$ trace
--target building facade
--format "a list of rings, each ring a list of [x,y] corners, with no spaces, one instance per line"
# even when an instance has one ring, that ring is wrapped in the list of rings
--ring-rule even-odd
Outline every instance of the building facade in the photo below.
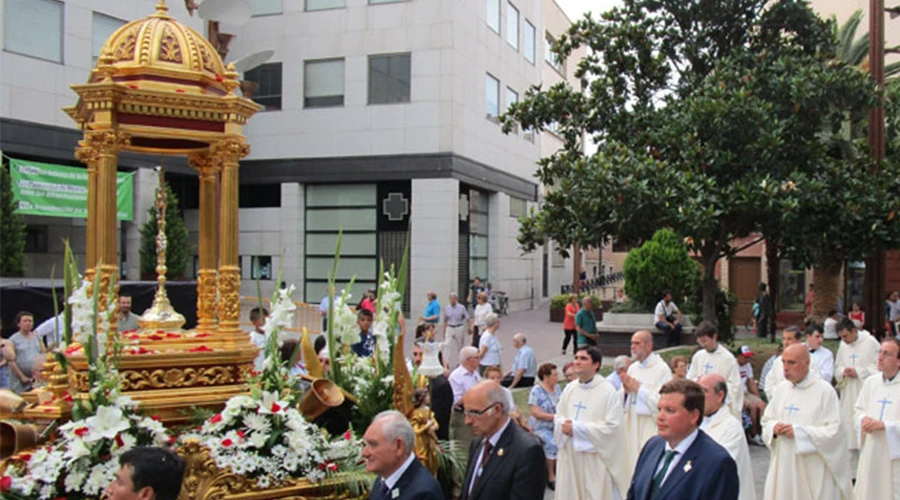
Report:
[[[532,308],[567,279],[565,264],[553,248],[523,255],[517,244],[518,217],[540,201],[541,189],[533,175],[537,160],[560,144],[552,132],[502,131],[498,116],[532,86],[570,79],[578,54],[563,63],[548,55],[547,44],[567,29],[570,22],[552,0],[404,0],[253,0],[254,17],[240,27],[222,27],[233,34],[226,62],[264,51],[275,51],[268,61],[243,73],[243,79],[257,84],[252,98],[265,107],[244,129],[252,152],[241,164],[240,250],[244,293],[255,296],[257,278],[266,296],[275,288],[279,269],[284,282],[298,285],[297,299],[316,303],[323,297],[338,234],[342,234],[339,283],[355,276],[354,299],[377,282],[380,264],[400,263],[406,243],[410,242],[410,313],[415,319],[424,308],[426,291],[435,290],[444,302],[451,291],[464,297],[469,283],[476,275],[509,294],[510,310]],[[60,109],[76,101],[68,85],[85,81],[104,41],[122,22],[152,14],[156,0],[5,0],[3,10],[2,94],[0,144],[8,157],[76,166],[72,151],[80,134]],[[163,164],[179,199],[194,243],[198,235],[197,179],[183,161],[123,154],[119,170],[135,172],[135,221],[120,222],[124,277],[138,279],[139,230],[156,186],[155,173],[143,167]],[[83,248],[83,221],[29,216],[28,275],[48,278],[52,262],[61,262],[61,236],[70,238],[77,251]],[[170,14],[203,33],[207,23],[187,13],[182,1],[169,0]],[[18,28],[39,21],[40,31]],[[33,32],[53,34],[38,40]]]

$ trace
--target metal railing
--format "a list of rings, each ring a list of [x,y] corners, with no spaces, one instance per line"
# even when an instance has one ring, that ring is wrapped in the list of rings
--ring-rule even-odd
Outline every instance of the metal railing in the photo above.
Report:
[[[623,272],[616,272],[589,279],[583,281],[580,288],[582,292],[586,292],[607,287],[624,280],[624,276]],[[560,286],[560,293],[565,294],[572,293],[574,287],[570,284],[566,284]]]
[[[319,311],[318,304],[311,304],[295,301],[294,303],[297,307],[294,316],[293,324],[286,330],[298,336],[302,334],[302,329],[305,327],[311,335],[322,333],[322,317]],[[252,330],[253,326],[249,318],[251,310],[259,305],[259,299],[256,297],[242,296],[240,300],[240,310],[241,326],[248,330]],[[262,298],[262,306],[268,310],[271,310],[271,299],[267,298]]]

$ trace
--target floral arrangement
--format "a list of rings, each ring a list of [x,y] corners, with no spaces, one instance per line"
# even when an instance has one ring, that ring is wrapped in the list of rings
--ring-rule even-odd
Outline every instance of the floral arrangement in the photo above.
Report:
[[[294,390],[297,382],[280,358],[280,347],[283,343],[283,330],[291,324],[296,307],[290,299],[295,287],[291,286],[277,292],[272,301],[272,310],[263,327],[267,337],[263,370],[250,381],[251,394],[236,396],[228,401],[223,411],[206,420],[197,433],[185,435],[182,439],[194,438],[208,448],[217,466],[254,479],[260,489],[279,484],[290,478],[304,477],[311,481],[318,481],[335,472],[353,470],[358,463],[362,444],[349,433],[332,441],[315,425],[307,422],[299,411],[294,408],[297,402]]]
[[[98,311],[99,283],[81,279],[74,270],[75,264],[67,244],[66,274],[82,280],[67,299],[67,318],[65,335],[57,352],[57,358],[76,349],[83,350],[89,361],[89,376],[90,390],[86,398],[74,400],[73,420],[59,428],[59,440],[30,454],[19,454],[12,459],[0,484],[4,496],[11,498],[96,498],[114,478],[119,466],[117,457],[135,446],[164,446],[172,443],[173,439],[158,419],[137,414],[137,404],[128,397],[120,394],[118,361],[122,346],[117,333],[104,334],[102,328],[108,328],[110,318],[115,312],[115,302],[108,303],[105,316]],[[115,280],[111,280],[109,297],[114,295]],[[73,282],[67,279],[67,289]],[[68,345],[73,339],[77,344]]]

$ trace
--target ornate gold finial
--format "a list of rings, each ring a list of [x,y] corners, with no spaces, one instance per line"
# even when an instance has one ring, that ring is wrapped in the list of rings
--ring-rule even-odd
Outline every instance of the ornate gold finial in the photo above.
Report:
[[[166,18],[170,17],[168,14],[168,7],[165,2],[165,0],[158,0],[158,4],[156,6],[156,13],[152,15],[155,17],[166,17]]]
[[[167,198],[165,187],[164,172],[163,167],[159,167],[159,184],[156,194],[157,220],[158,232],[156,240],[157,246],[157,276],[158,286],[153,304],[141,317],[137,322],[142,330],[176,330],[181,328],[185,322],[185,318],[174,310],[167,296],[165,288],[167,268],[166,263],[166,254],[167,238],[165,234],[166,221],[165,221]]]

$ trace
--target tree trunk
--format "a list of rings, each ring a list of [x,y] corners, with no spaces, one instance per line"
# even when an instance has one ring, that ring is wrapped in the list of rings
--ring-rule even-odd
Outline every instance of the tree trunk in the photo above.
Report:
[[[817,264],[813,269],[813,282],[815,286],[815,292],[813,298],[811,319],[817,323],[822,323],[827,316],[828,311],[837,308],[840,284],[840,275],[843,263],[841,259],[833,257],[823,257],[818,260]]]
[[[704,321],[708,321],[717,325],[716,304],[716,298],[718,290],[718,284],[715,274],[715,267],[718,260],[718,255],[716,253],[712,255],[701,254],[704,265],[702,280],[702,317]]]
[[[780,260],[778,254],[779,243],[776,239],[770,240],[766,239],[766,246],[767,272],[767,282],[772,305],[772,318],[769,319],[768,331],[761,334],[773,340],[777,326],[777,314],[780,302],[779,300],[780,290],[779,282],[780,274]]]

